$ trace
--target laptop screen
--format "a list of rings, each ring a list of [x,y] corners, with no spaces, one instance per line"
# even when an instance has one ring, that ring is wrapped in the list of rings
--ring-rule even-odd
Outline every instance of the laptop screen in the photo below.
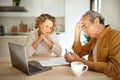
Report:
[[[10,42],[8,42],[8,43],[10,54],[12,66],[26,73],[27,75],[29,71],[28,68],[28,64],[26,52],[24,45],[14,43]]]
[[[48,67],[50,66],[46,67],[43,67],[39,62],[33,61],[28,61],[27,58],[26,50],[24,46],[24,45],[14,43],[10,42],[8,42],[8,43],[10,54],[12,66],[16,68],[29,75],[30,75],[42,72],[47,71],[53,68],[52,67]]]

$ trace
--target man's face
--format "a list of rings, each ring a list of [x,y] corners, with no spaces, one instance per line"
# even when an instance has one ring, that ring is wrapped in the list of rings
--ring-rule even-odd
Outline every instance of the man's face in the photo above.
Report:
[[[84,27],[83,28],[84,32],[90,36],[91,38],[96,36],[96,28],[97,30],[95,20],[92,24],[90,21],[90,18],[88,14],[87,16],[86,16],[83,18],[84,20],[83,24],[84,22]]]

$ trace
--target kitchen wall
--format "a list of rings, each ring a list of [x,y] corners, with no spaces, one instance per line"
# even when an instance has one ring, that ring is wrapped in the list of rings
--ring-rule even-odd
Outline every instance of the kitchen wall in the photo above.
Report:
[[[90,1],[88,0],[63,0],[61,1],[65,1],[62,5],[64,4],[64,6],[61,6],[65,8],[63,9],[58,9],[58,12],[55,13],[61,13],[56,15],[54,14],[57,19],[58,25],[59,27],[61,24],[65,24],[63,25],[62,26],[66,25],[65,26],[65,30],[64,32],[60,32],[57,36],[61,45],[63,50],[62,53],[63,55],[65,52],[65,48],[68,48],[66,49],[71,50],[71,47],[73,43],[74,37],[75,26],[78,21],[79,21],[81,17],[86,11],[90,9]],[[39,15],[37,14],[41,12],[39,12],[35,13],[34,11],[37,11],[37,7],[35,7],[35,3],[33,0],[31,0],[33,4],[29,3],[31,4],[27,4],[29,5],[24,7],[26,7],[26,9],[29,9],[29,7],[36,9],[34,10],[30,10],[30,14],[29,12],[27,13],[17,13],[19,12],[13,13],[0,13],[0,23],[4,24],[5,26],[6,28],[7,26],[7,32],[10,32],[10,27],[11,29],[12,25],[17,25],[18,27],[21,22],[22,21],[28,25],[30,27],[32,27],[34,23],[34,18]],[[85,39],[82,35],[81,41],[84,41]],[[28,2],[25,2],[29,0],[24,0],[25,3],[23,4],[27,3]],[[32,15],[32,11],[34,15],[35,16],[30,16]],[[31,5],[34,6],[34,7],[31,7]],[[48,9],[47,12],[49,12]],[[50,12],[51,14],[53,13],[51,12]],[[6,16],[6,17],[4,16],[5,14]],[[11,15],[11,17],[8,16]],[[41,1],[43,0],[39,0]],[[40,11],[42,11],[41,9]],[[43,12],[45,12],[44,10]],[[59,11],[60,10],[62,11]]]
[[[112,28],[120,30],[120,0],[102,0],[102,1],[101,5],[102,3],[101,8],[101,12],[102,14],[105,18],[105,24],[109,24],[113,27]]]
[[[15,17],[11,16],[13,17],[0,17],[0,24],[3,24],[5,28],[5,32],[8,33],[10,33],[13,26],[17,26],[18,32],[20,32],[19,29],[20,31],[19,27],[20,29],[20,25],[22,21],[25,25],[26,23],[28,27],[28,31],[32,29],[34,29],[35,19],[37,17]],[[64,17],[56,17],[57,23],[57,27],[63,27],[64,29],[64,25],[65,24],[64,20],[65,22]],[[61,31],[57,29],[57,32]]]
[[[72,50],[71,49],[74,39],[74,33],[76,24],[80,19],[83,14],[88,10],[90,9],[90,1],[88,0],[74,0],[76,1],[72,0],[65,0],[65,4],[66,2],[65,7],[65,28],[66,32],[65,33],[61,33],[60,36],[61,41],[60,42],[62,45],[63,49],[68,48],[68,50]],[[82,43],[85,39],[83,35],[82,34],[81,38]],[[64,49],[63,52],[64,54]]]
[[[0,24],[3,24],[5,27],[6,29],[7,27],[6,32],[10,32],[12,26],[16,25],[19,30],[19,25],[22,21],[23,22],[28,25],[28,31],[29,29],[29,28],[33,28],[35,20],[35,18],[44,13],[47,14],[49,14],[55,16],[57,20],[57,32],[64,32],[65,30],[64,28],[65,24],[64,26],[65,22],[63,21],[65,21],[64,17],[65,9],[65,0],[21,0],[20,7],[22,6],[23,7],[28,11],[26,12],[0,12]],[[11,5],[10,1],[9,2]]]

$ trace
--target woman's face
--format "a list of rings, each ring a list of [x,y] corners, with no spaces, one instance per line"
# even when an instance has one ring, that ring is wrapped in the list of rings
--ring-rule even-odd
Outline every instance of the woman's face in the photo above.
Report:
[[[39,25],[39,30],[40,28],[41,33],[47,35],[51,33],[53,29],[53,22],[50,20],[46,20],[46,21]]]

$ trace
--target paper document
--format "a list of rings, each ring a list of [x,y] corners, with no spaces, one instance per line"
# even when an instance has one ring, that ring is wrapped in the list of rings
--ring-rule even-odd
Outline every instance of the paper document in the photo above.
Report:
[[[65,57],[55,57],[57,58],[52,58],[48,60],[40,61],[39,61],[42,66],[55,66],[66,65],[70,63],[68,62],[63,58]]]

